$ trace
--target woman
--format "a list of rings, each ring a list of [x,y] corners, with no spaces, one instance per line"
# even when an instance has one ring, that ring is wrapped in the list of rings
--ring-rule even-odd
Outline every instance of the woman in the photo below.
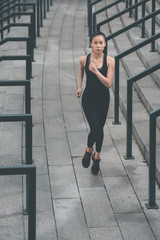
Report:
[[[90,132],[88,136],[88,139],[86,151],[82,160],[83,167],[88,168],[90,164],[91,157],[92,155],[93,164],[91,170],[92,174],[97,175],[99,171],[100,154],[103,141],[103,135],[104,137],[103,129],[106,119],[108,111],[109,106],[110,98],[109,88],[111,87],[114,73],[115,60],[112,57],[108,56],[104,53],[104,48],[106,47],[105,36],[102,32],[97,32],[92,35],[90,46],[92,47],[92,53],[86,56],[80,56],[80,63],[78,79],[78,88],[76,92],[76,96],[79,97],[82,95],[82,82],[85,69],[87,79],[86,82],[86,87],[83,93],[82,100],[82,106],[87,120],[90,127]],[[95,142],[96,151],[93,154],[93,146]]]

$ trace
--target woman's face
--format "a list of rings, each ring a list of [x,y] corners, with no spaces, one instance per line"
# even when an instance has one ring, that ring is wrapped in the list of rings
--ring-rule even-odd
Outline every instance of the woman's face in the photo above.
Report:
[[[102,52],[103,52],[104,48],[105,48],[106,44],[104,37],[102,35],[98,35],[94,37],[93,38],[91,43],[92,51],[98,54]]]

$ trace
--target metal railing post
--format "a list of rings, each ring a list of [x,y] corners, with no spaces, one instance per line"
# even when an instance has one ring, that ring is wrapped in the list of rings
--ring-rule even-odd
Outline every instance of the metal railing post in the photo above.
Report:
[[[31,87],[30,80],[25,80],[29,83],[26,84],[25,91],[25,110],[26,114],[30,114],[31,112]]]
[[[127,9],[129,5],[128,1],[130,0],[126,0],[126,7]]]
[[[37,36],[40,36],[40,4],[39,0],[37,0]]]
[[[36,166],[34,165],[30,165],[22,164],[24,165],[20,165],[16,166],[15,165],[9,166],[0,166],[0,176],[11,175],[24,175],[28,176],[29,182],[29,188],[25,190],[28,191],[29,199],[29,207],[28,226],[28,240],[36,240]]]
[[[142,25],[142,33],[141,37],[144,38],[145,38],[145,22],[143,22]],[[143,2],[142,5],[142,18],[145,17],[145,2]]]
[[[90,43],[92,32],[92,6],[90,2],[89,7],[89,45]]]
[[[129,159],[134,159],[134,157],[132,155],[132,114],[133,98],[132,87],[132,83],[129,79],[127,82],[127,131],[126,135],[127,133],[126,149],[126,154],[125,158],[126,160]]]
[[[152,18],[152,22],[151,26],[152,24],[151,29],[152,29],[151,32],[151,36],[155,35],[155,16],[153,16]],[[151,51],[154,52],[155,50],[155,42],[154,40],[151,44]],[[152,12],[156,11],[155,10],[155,0],[152,0]]]
[[[47,11],[49,11],[49,0],[47,0]]]
[[[44,19],[46,19],[46,0],[43,0],[43,9]]]
[[[36,240],[36,168],[33,168],[29,176],[28,175],[29,189],[29,208],[28,225],[28,236],[29,240]]]
[[[138,7],[135,7],[135,21],[139,20],[138,19]],[[139,3],[138,2],[138,0],[135,0],[135,4]]]
[[[27,114],[26,117],[25,132],[25,144],[26,146],[25,151],[25,155],[26,163],[28,164],[32,164],[32,116],[31,114]]]
[[[157,204],[156,203],[156,190],[155,186],[156,176],[156,117],[155,115],[156,111],[154,111],[150,113],[150,118],[149,135],[149,140],[150,138],[149,147],[150,156],[149,165],[149,203],[145,206],[149,209],[157,209],[159,208]],[[160,110],[159,111],[160,113]]]
[[[115,58],[115,85],[114,83],[115,90],[114,88],[115,94],[114,93],[115,98],[114,111],[114,120],[113,124],[120,124],[119,119],[119,59],[117,55]]]
[[[132,0],[129,0],[129,6],[132,7]],[[132,17],[132,9],[129,13],[129,17]]]
[[[90,6],[91,0],[88,0],[87,4],[88,16],[88,34],[89,36],[89,31],[90,17]]]
[[[40,0],[40,26],[43,27],[43,15],[42,4],[42,0]]]
[[[26,60],[26,80],[29,79],[33,78],[32,77],[32,60],[30,55],[29,54]]]

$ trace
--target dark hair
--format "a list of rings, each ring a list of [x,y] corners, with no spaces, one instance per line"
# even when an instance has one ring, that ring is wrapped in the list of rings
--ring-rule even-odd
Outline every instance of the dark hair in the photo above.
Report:
[[[90,42],[92,42],[93,38],[100,35],[101,36],[103,36],[106,43],[106,37],[104,33],[99,31],[97,31],[93,33],[90,39]],[[107,45],[106,45],[103,51],[107,56]]]
[[[106,42],[106,38],[105,34],[99,31],[97,31],[93,33],[91,37],[90,42],[92,42],[93,38],[100,35],[101,36],[103,36]]]

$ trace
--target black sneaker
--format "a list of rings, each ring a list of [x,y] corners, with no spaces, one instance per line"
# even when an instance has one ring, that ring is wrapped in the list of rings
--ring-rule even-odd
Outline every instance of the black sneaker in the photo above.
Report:
[[[91,156],[93,154],[86,151],[82,160],[82,165],[84,168],[88,168],[90,164]]]
[[[92,157],[93,164],[91,168],[91,171],[93,175],[97,175],[99,171],[100,167],[99,169],[99,164],[101,160],[102,159],[96,159],[94,158],[95,152]]]

